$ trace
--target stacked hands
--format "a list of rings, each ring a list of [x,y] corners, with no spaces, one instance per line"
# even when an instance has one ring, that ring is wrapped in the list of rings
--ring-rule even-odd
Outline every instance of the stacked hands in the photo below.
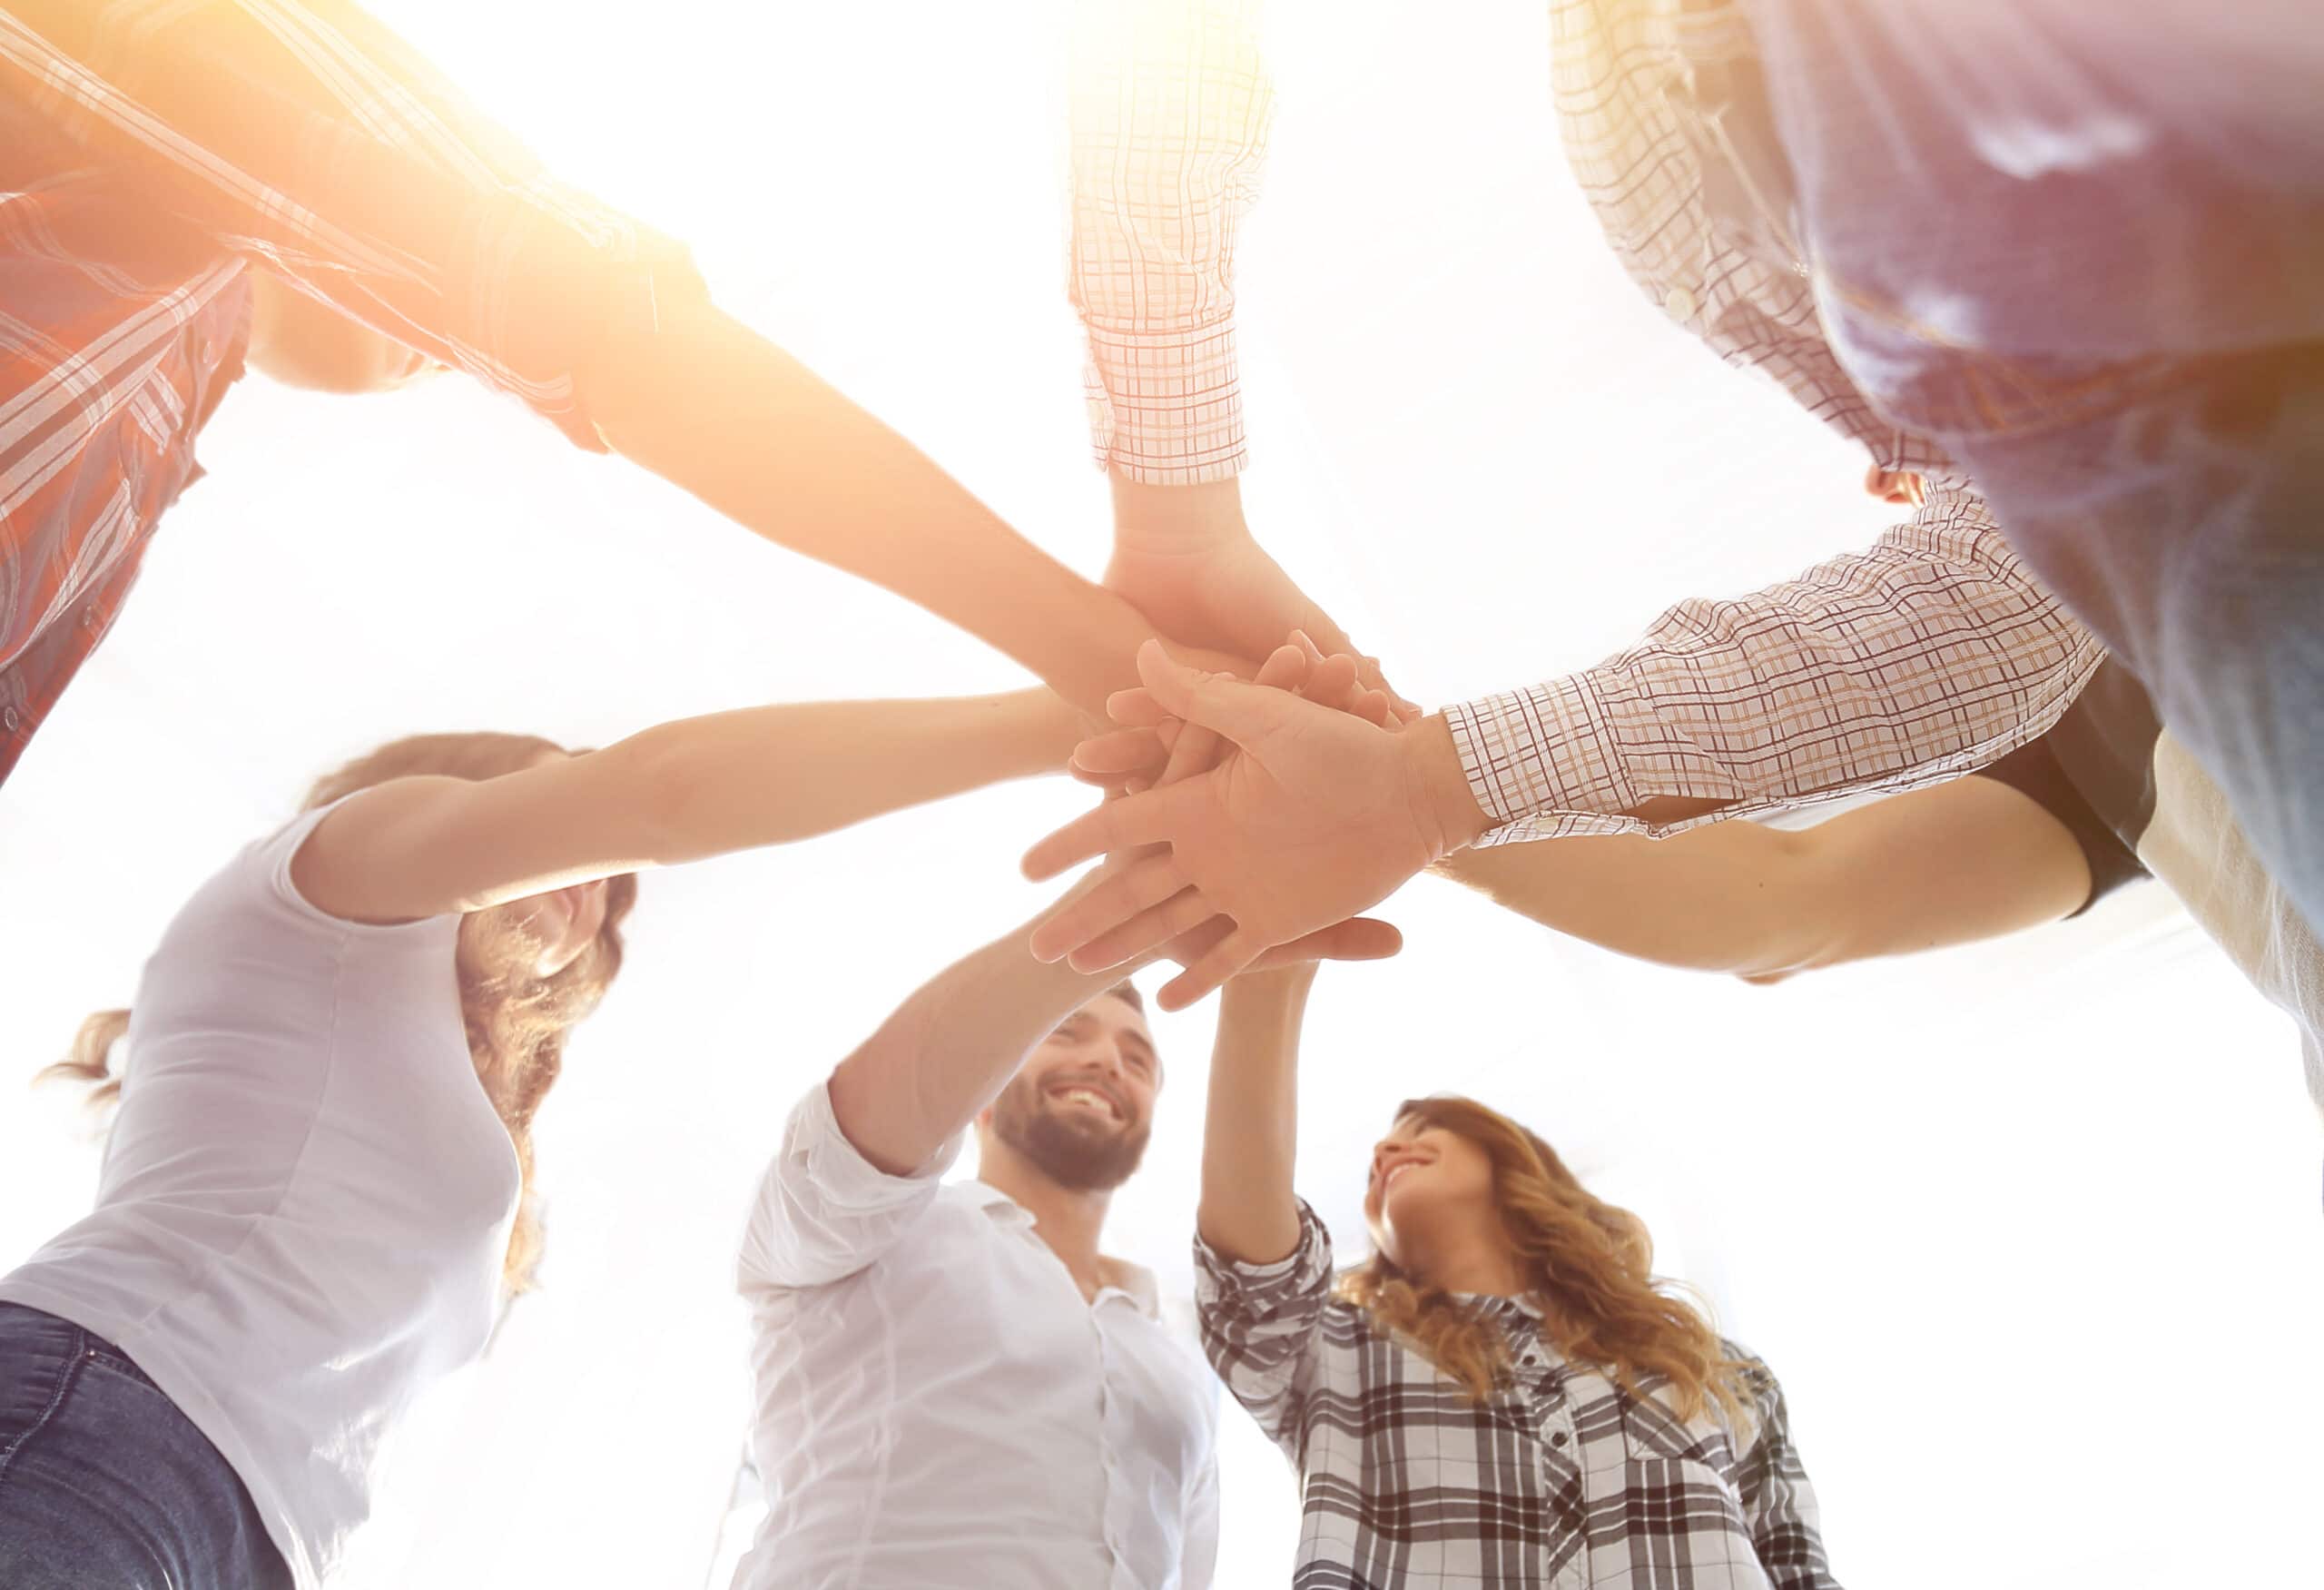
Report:
[[[1370,660],[1321,650],[1304,630],[1295,630],[1249,680],[1186,665],[1152,641],[1137,657],[1142,686],[1113,694],[1107,706],[1115,727],[1081,742],[1071,759],[1076,776],[1107,789],[1104,803],[1033,845],[1023,866],[1037,882],[1094,856],[1105,859],[1033,933],[1032,953],[1089,974],[1166,956],[1186,969],[1158,993],[1163,1009],[1185,1009],[1242,972],[1303,961],[1379,959],[1395,953],[1403,942],[1393,924],[1359,915],[1432,862],[1472,839],[1484,825],[1443,726],[1388,691]]]

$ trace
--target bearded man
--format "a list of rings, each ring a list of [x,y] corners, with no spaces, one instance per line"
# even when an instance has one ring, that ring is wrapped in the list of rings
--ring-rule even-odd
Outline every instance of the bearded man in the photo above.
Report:
[[[756,1407],[752,1448],[771,1510],[734,1581],[736,1590],[846,1585],[1131,1590],[1207,1586],[1217,1544],[1214,1397],[1200,1358],[1160,1325],[1152,1276],[1098,1249],[1110,1193],[1137,1169],[1163,1074],[1137,989],[1033,960],[1022,929],[956,964],[922,988],[795,1108],[755,1203],[740,1262],[740,1287],[752,1309]],[[971,1125],[981,1150],[976,1180],[942,1181]]]

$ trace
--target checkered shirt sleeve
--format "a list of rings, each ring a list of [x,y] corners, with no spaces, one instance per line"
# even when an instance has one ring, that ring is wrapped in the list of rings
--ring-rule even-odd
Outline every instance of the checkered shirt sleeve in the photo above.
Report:
[[[1552,93],[1561,138],[1569,166],[1624,270],[1652,303],[1728,361],[1770,377],[1817,419],[1866,446],[1880,467],[1959,483],[1955,467],[1937,446],[1880,418],[1845,372],[1822,331],[1807,272],[1790,237],[1786,168],[1767,119],[1728,103],[1758,80],[1756,45],[1742,10],[1729,0],[1555,0],[1551,8]]]
[[[1175,486],[1225,479],[1238,473],[1247,459],[1234,323],[1233,260],[1241,222],[1256,198],[1274,97],[1258,44],[1259,0],[1077,0],[1070,71],[1070,202],[1069,294],[1086,331],[1086,387],[1097,462],[1133,481]]]
[[[1300,1399],[1308,1387],[1320,1347],[1320,1327],[1334,1280],[1330,1235],[1303,1200],[1299,1242],[1292,1253],[1275,1263],[1254,1266],[1227,1260],[1198,1238],[1196,1241],[1196,1302],[1201,1337],[1206,1356],[1232,1395],[1277,1443],[1295,1446],[1304,1424]]]
[[[588,413],[588,380],[601,349],[616,331],[650,328],[665,306],[705,292],[677,245],[550,179],[528,153],[475,110],[414,51],[345,0],[12,0],[0,15],[0,91],[34,104],[94,162],[116,172],[162,212],[201,230],[226,252],[258,259],[355,320],[518,397],[587,449],[603,449]]]
[[[1735,600],[1690,599],[1666,611],[1638,643],[1580,674],[1451,706],[1446,712],[1473,794],[1496,825],[1480,844],[1631,831],[1671,831],[1708,818],[1657,826],[1623,815],[1653,795],[1725,802],[1721,818],[1846,795],[1918,787],[1965,773],[2042,736],[2060,718],[2104,658],[2103,649],[2028,572],[2003,540],[1981,497],[1963,488],[1937,488],[1911,522],[1888,530],[1868,551],[1836,558],[1792,579]]]
[[[1725,1343],[1728,1355],[1745,1362],[1754,1394],[1752,1442],[1738,1462],[1735,1481],[1755,1551],[1776,1590],[1836,1590],[1820,1536],[1817,1501],[1803,1464],[1790,1437],[1788,1411],[1779,1382],[1767,1366],[1733,1341]]]

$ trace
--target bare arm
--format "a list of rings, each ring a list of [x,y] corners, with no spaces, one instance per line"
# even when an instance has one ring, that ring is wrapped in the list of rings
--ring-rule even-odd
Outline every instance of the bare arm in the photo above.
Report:
[[[293,863],[297,886],[317,908],[352,921],[391,922],[477,909],[598,877],[804,838],[997,781],[1060,770],[1078,729],[1077,716],[1047,689],[981,697],[780,705],[686,719],[648,729],[604,749],[479,783],[430,776],[397,780],[352,797],[319,825]]]
[[[881,584],[989,641],[1093,710],[1110,688],[1134,683],[1133,653],[1155,631],[1128,602],[1075,575],[1021,538],[911,445],[708,301],[706,289],[675,244],[565,188],[400,39],[348,0],[267,6],[209,0],[159,8],[90,6],[82,0],[23,0],[0,12],[0,90],[54,102],[58,123],[156,211],[269,266],[329,311],[278,300],[268,305],[258,357],[292,380],[337,387],[377,385],[403,372],[387,338],[521,398],[586,448],[610,445],[765,538]],[[370,328],[337,327],[332,312]]]
[[[1787,833],[1736,820],[1689,830],[1659,841],[1635,835],[1586,836],[1457,852],[1433,869],[1486,894],[1499,904],[1562,933],[1642,960],[1771,982],[1794,972],[1983,940],[2058,919],[2081,906],[2092,888],[2088,864],[2070,831],[2028,795],[2002,783],[1973,775],[1857,807],[1815,827]]]
[[[1087,708],[1101,712],[1107,693],[1136,683],[1135,651],[1155,630],[1128,601],[1076,575],[1019,535],[923,454],[788,355],[711,305],[687,303],[671,310],[658,330],[618,340],[593,385],[593,410],[606,444],[763,538],[884,587],[995,646]]]
[[[926,1165],[995,1098],[1020,1066],[1027,1053],[1062,1020],[1114,982],[1119,973],[1080,974],[1061,963],[1045,966],[1027,951],[1029,923],[946,969],[908,998],[874,1034],[837,1066],[828,1085],[831,1106],[842,1131],[865,1160],[889,1175],[909,1176]]]
[[[1210,1075],[1196,1230],[1205,1242],[1229,1261],[1265,1265],[1285,1259],[1297,1246],[1301,1229],[1293,1180],[1296,1141],[1296,1071],[1298,1039],[1315,967],[1310,964],[1239,976],[1227,984],[1222,996]]]

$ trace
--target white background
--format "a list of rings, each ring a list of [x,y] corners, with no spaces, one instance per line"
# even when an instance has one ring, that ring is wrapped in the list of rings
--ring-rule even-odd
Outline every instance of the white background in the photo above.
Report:
[[[2290,1032],[2152,887],[2017,941],[1754,989],[1614,960],[1424,879],[1390,903],[1410,946],[1397,962],[1325,973],[1309,1022],[1301,1181],[1354,1257],[1364,1155],[1403,1095],[1459,1088],[1519,1114],[1656,1230],[1663,1269],[1696,1282],[1784,1378],[1841,1579],[1907,1590],[2316,1585],[2320,1143]],[[118,630],[0,796],[0,973],[12,1075],[54,1059],[84,1012],[127,1000],[142,957],[182,898],[235,847],[284,818],[313,773],[381,739],[419,729],[509,727],[594,744],[661,719],[763,700],[1006,688],[1011,667],[898,601],[758,543],[622,463],[583,456],[515,407],[450,378],[379,400],[300,396],[252,379],[230,398]],[[1877,533],[1856,455],[1660,319],[1617,272],[1561,166],[1550,118],[1541,9],[1305,0],[1277,14],[1277,145],[1242,272],[1254,527],[1414,696],[1434,704],[1592,662],[1681,596],[1745,590]],[[816,843],[646,879],[623,981],[579,1039],[539,1134],[552,1239],[544,1289],[517,1308],[491,1359],[446,1388],[401,1442],[350,1586],[713,1585],[745,1413],[730,1258],[746,1194],[788,1104],[925,974],[1039,907],[1015,855],[1085,797],[1057,781],[1000,788]],[[1108,534],[1102,479],[1087,463],[1074,324],[1063,300],[1057,6],[664,3],[615,13],[407,0],[380,9],[572,178],[691,242],[723,301],[914,438],[1031,537],[1093,573]],[[1118,1200],[1110,1241],[1185,1289],[1208,1008],[1157,1023],[1172,1073],[1147,1170]],[[84,1212],[96,1160],[64,1099],[14,1093],[0,1115],[0,1264]],[[1223,1585],[1285,1580],[1296,1507],[1282,1460],[1228,1408]]]

